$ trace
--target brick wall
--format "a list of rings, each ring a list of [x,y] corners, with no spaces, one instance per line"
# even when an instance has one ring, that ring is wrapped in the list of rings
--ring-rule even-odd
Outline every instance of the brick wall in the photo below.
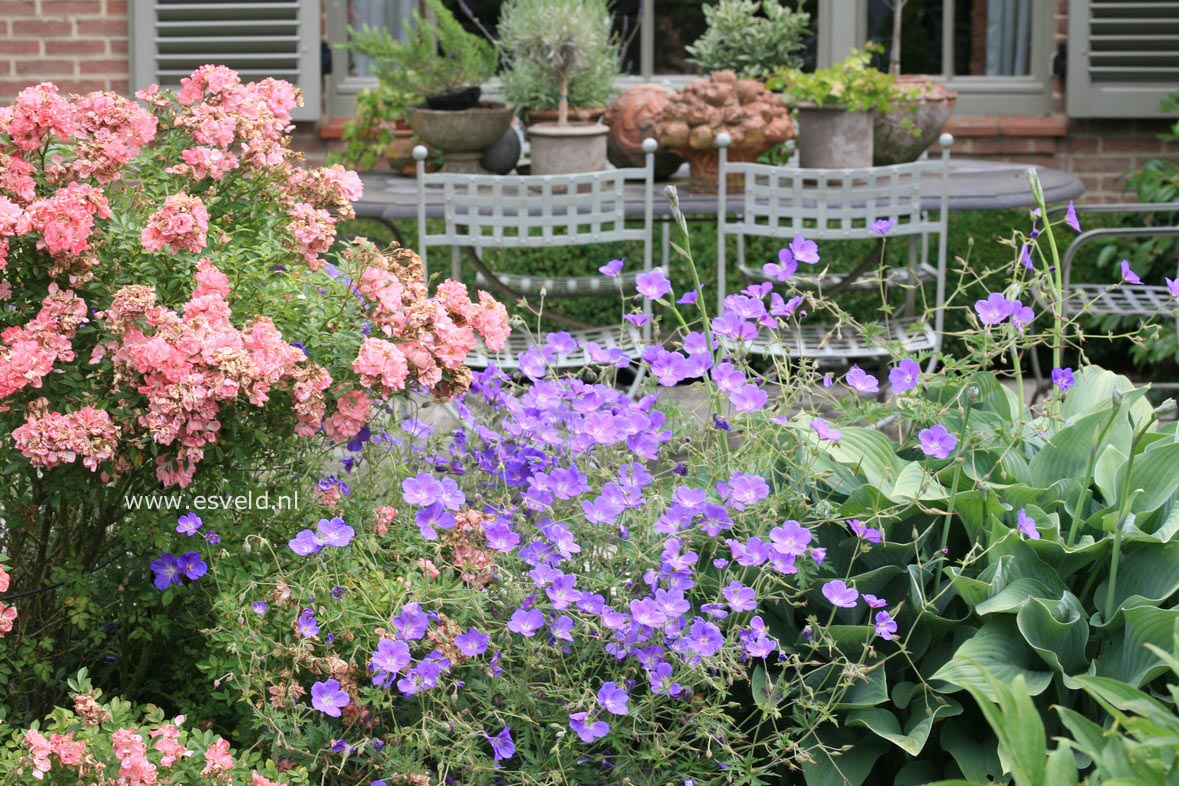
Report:
[[[129,76],[127,0],[0,0],[0,105],[7,104],[23,87],[44,81],[52,81],[68,92],[88,92],[94,90],[110,90],[127,93]]]

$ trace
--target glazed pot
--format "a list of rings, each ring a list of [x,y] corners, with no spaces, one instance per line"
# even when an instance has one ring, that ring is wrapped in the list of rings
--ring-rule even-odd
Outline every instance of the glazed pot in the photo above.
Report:
[[[443,164],[440,171],[454,173],[481,174],[485,173],[479,162],[482,151],[499,141],[510,127],[513,116],[513,110],[510,105],[485,103],[478,108],[456,111],[433,110],[423,107],[411,107],[406,114],[407,121],[425,145],[442,153]]]
[[[898,86],[919,91],[919,96],[915,102],[897,105],[887,113],[877,113],[874,119],[874,164],[878,166],[903,163],[914,161],[937,139],[952,113],[957,94],[940,84],[926,77],[901,75],[898,79]]]
[[[805,103],[798,106],[799,131],[798,138],[799,166],[806,168],[865,168],[873,166],[873,120],[870,112],[848,111],[843,107],[830,105],[821,107]]]
[[[540,123],[529,127],[528,134],[531,145],[531,175],[550,175],[600,171],[606,169],[606,138],[609,131],[608,127],[599,123],[570,123],[563,126],[556,123]]]

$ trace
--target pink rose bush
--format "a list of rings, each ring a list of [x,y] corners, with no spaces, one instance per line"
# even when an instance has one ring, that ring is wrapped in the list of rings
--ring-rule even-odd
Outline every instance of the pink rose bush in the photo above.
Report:
[[[464,392],[472,380],[462,360],[481,341],[494,351],[508,338],[507,311],[485,293],[471,296],[461,284],[445,281],[436,295],[427,286],[420,260],[411,250],[337,241],[337,222],[356,217],[351,204],[364,193],[360,177],[340,166],[306,167],[290,148],[291,111],[303,101],[300,91],[279,79],[245,83],[231,69],[209,65],[184,78],[177,93],[151,86],[131,99],[104,92],[76,96],[47,83],[26,88],[0,114],[0,518],[0,550],[11,565],[14,590],[42,592],[0,608],[6,633],[19,606],[29,630],[52,639],[55,626],[79,625],[84,617],[59,614],[61,578],[69,574],[95,594],[84,607],[93,611],[117,603],[89,573],[97,568],[125,569],[118,559],[134,559],[140,571],[169,550],[154,524],[140,529],[126,499],[167,489],[190,490],[205,476],[207,490],[221,490],[354,439],[367,439],[380,430],[368,424],[395,400],[418,391],[437,401]],[[87,647],[106,636],[98,625],[79,632],[68,647],[49,649],[73,670],[85,662]],[[58,689],[30,668],[21,669],[45,694],[12,685],[34,708],[49,709]],[[37,642],[10,634],[0,657],[39,661]],[[184,548],[184,574],[192,582],[196,549]],[[148,616],[151,608],[128,601],[126,607]]]
[[[295,786],[306,782],[302,769],[281,775],[274,762],[262,762],[257,754],[236,752],[225,739],[212,732],[192,729],[181,715],[167,720],[157,707],[142,714],[125,701],[100,702],[101,691],[91,688],[85,672],[69,682],[74,689],[72,709],[58,708],[42,727],[26,728],[0,749],[0,771],[15,782],[118,784],[122,786],[153,786],[157,784],[215,784],[219,786]]]

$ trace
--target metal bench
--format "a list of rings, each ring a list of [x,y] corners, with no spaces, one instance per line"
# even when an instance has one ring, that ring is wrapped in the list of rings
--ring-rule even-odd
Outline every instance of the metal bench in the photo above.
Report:
[[[726,239],[736,238],[738,269],[747,280],[769,281],[761,270],[745,263],[745,238],[766,236],[787,242],[799,234],[810,240],[881,240],[881,245],[850,274],[812,275],[802,269],[790,280],[801,287],[814,287],[827,297],[846,290],[903,287],[907,289],[905,306],[898,319],[891,319],[877,338],[854,335],[852,329],[807,322],[760,337],[746,350],[756,353],[844,363],[859,360],[885,360],[895,347],[907,353],[929,352],[931,368],[941,347],[946,274],[946,236],[949,184],[949,149],[954,139],[947,133],[941,136],[942,153],[939,158],[892,166],[857,169],[807,169],[727,162],[727,149],[732,142],[726,133],[717,137],[720,159],[718,178],[718,312],[723,310],[726,285]],[[877,220],[892,221],[887,238],[904,237],[908,242],[908,266],[888,268],[883,263],[882,236],[871,228]],[[921,178],[937,178],[940,185],[939,213],[935,220],[921,207]],[[731,222],[726,216],[727,186],[730,176],[742,177],[743,215]],[[916,291],[926,283],[934,283],[933,325],[915,314]],[[930,241],[936,244],[936,259],[930,262]]]
[[[652,269],[653,199],[655,139],[644,140],[645,166],[578,174],[542,176],[513,176],[425,173],[426,148],[419,146],[412,151],[417,162],[419,254],[427,266],[430,247],[449,246],[453,277],[460,278],[462,253],[476,269],[479,284],[502,296],[517,298],[535,296],[546,298],[593,296],[619,296],[620,288],[629,295],[635,291],[635,277]],[[602,276],[594,263],[586,276],[547,277],[491,269],[482,258],[487,249],[516,249],[595,245],[629,241],[642,242],[641,268],[631,264],[617,280]],[[596,326],[545,312],[547,316],[574,327],[580,350],[554,358],[549,365],[555,368],[577,368],[591,363],[583,347],[591,341],[606,349],[619,348],[635,361],[650,338],[650,326]],[[504,350],[491,356],[478,351],[468,356],[468,364],[479,369],[493,363],[502,369],[519,369],[519,358],[533,342],[528,335],[516,330]],[[629,182],[641,181],[645,193],[642,226],[627,227],[625,188]],[[431,234],[427,222],[427,201],[440,198],[443,204],[443,231]],[[644,311],[650,316],[650,303],[644,299]]]

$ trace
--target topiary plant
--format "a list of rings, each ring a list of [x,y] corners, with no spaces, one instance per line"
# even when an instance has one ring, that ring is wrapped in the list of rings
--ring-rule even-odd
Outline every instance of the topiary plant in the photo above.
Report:
[[[709,29],[687,50],[702,71],[709,73],[731,69],[741,78],[762,78],[782,68],[800,68],[803,64],[799,54],[803,48],[803,41],[810,29],[810,15],[804,11],[782,6],[778,0],[722,0],[716,5],[703,8]]]
[[[500,44],[507,69],[503,77],[504,93],[509,102],[522,109],[561,109],[561,123],[567,122],[568,107],[604,106],[614,91],[614,78],[619,75],[619,43],[612,31],[612,22],[607,0],[509,0],[504,4],[499,24]]]

